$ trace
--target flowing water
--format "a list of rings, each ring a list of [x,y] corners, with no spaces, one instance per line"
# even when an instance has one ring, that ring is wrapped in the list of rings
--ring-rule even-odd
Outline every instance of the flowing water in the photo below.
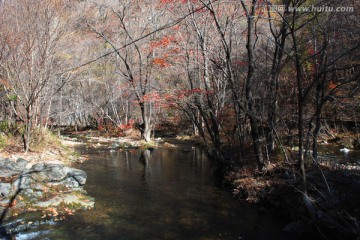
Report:
[[[87,171],[88,179],[85,188],[90,195],[95,198],[95,205],[94,209],[78,212],[62,221],[51,224],[44,224],[35,230],[18,235],[16,239],[150,239],[251,239],[287,239],[282,232],[284,224],[279,219],[268,214],[260,214],[255,207],[242,204],[232,198],[231,193],[221,188],[214,164],[208,160],[202,151],[194,148],[186,149],[179,148],[147,150],[135,150],[111,152],[105,148],[84,150],[86,154],[90,155],[90,159],[80,165],[74,166]]]

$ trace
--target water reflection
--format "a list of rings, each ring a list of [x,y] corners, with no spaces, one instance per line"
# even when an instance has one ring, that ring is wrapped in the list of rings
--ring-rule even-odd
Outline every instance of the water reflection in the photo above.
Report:
[[[241,206],[231,198],[231,194],[217,187],[217,180],[214,176],[215,168],[200,149],[192,148],[188,149],[166,149],[119,151],[112,154],[105,150],[98,150],[91,153],[91,159],[80,166],[78,166],[88,173],[87,192],[97,200],[93,210],[80,212],[51,228],[52,232],[35,239],[93,239],[239,239],[285,239],[281,231],[283,223],[276,221],[269,216],[262,216],[258,214],[256,209],[248,206]]]
[[[149,163],[150,160],[152,155],[153,150],[146,149],[142,149],[141,152],[139,160],[140,163],[143,164],[143,169],[142,180],[143,184],[146,184],[147,182],[147,174],[151,175],[151,165]],[[161,167],[161,164],[160,165]]]

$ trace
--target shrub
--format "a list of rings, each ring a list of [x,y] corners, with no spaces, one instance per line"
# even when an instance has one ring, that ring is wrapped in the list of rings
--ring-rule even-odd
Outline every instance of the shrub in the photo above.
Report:
[[[7,138],[4,134],[0,133],[0,150],[4,148],[7,144]]]
[[[7,134],[8,133],[11,131],[10,125],[8,121],[4,120],[2,121],[0,121],[0,132],[3,133]]]
[[[48,147],[52,147],[54,148],[59,147],[61,146],[61,142],[57,135],[50,131],[50,130],[44,128],[40,128],[33,131],[30,145],[30,149],[36,151],[41,151]]]

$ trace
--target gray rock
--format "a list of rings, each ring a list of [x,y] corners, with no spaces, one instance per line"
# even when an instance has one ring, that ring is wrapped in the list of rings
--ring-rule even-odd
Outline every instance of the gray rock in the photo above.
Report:
[[[38,199],[44,197],[44,193],[41,191],[34,191],[31,189],[26,189],[25,191],[21,193],[24,197],[25,195],[28,203],[37,202],[40,200]]]
[[[29,161],[26,160],[22,158],[18,158],[16,161],[16,168],[21,171],[23,171],[26,167],[29,162]]]
[[[34,180],[38,182],[47,183],[59,183],[69,187],[76,187],[83,186],[86,182],[87,176],[85,172],[81,170],[73,168],[66,167],[62,165],[58,164],[52,164],[40,163],[32,166],[26,174]]]
[[[16,162],[13,161],[7,158],[3,159],[1,159],[0,162],[0,168],[13,170],[15,167],[16,166]]]
[[[31,180],[29,176],[25,175],[20,175],[12,184],[11,190],[12,188],[12,194],[15,194],[18,190],[29,189],[31,186]]]
[[[39,198],[43,197],[44,195],[45,194],[41,191],[35,191],[33,194],[34,197]]]
[[[24,159],[20,158],[18,158],[17,161],[14,161],[10,159],[1,159],[0,162],[0,169],[5,170],[9,170],[17,172],[22,172],[25,168],[28,163],[28,161]]]
[[[34,190],[32,189],[26,189],[24,192],[25,195],[30,196],[34,194]]]
[[[11,184],[9,183],[0,183],[0,198],[5,198],[9,196],[10,194],[11,188]]]
[[[71,168],[66,168],[67,172],[67,177],[68,177],[72,178],[76,180],[80,186],[83,186],[86,182],[87,176],[85,172],[79,169]]]
[[[16,162],[9,159],[0,159],[0,176],[5,177],[16,176],[16,179],[11,183],[0,183],[0,201],[8,202],[11,195],[18,194],[24,197],[25,201],[17,204],[18,207],[29,205],[35,207],[42,208],[50,206],[55,206],[64,203],[69,205],[74,204],[86,208],[93,207],[94,201],[90,199],[86,199],[86,193],[82,187],[86,182],[87,176],[85,172],[81,170],[64,166],[60,164],[46,163],[38,163],[33,165],[30,169],[26,169],[29,162],[19,157]],[[47,195],[47,191],[56,196],[45,201],[42,198]],[[64,191],[60,191],[58,195],[54,193],[59,189],[63,189],[64,187],[68,190]],[[14,231],[24,231],[23,227],[19,224],[19,229]]]
[[[76,179],[71,177],[68,178],[62,182],[60,183],[63,185],[68,188],[79,188],[80,186],[80,185]]]
[[[33,180],[40,182],[58,182],[63,180],[67,175],[67,171],[64,170],[64,166],[59,164],[38,163],[38,164],[33,165],[27,173],[28,174],[30,175]]]
[[[39,172],[44,170],[46,166],[46,164],[44,163],[39,163],[35,164],[31,167],[29,171],[30,173],[34,171],[35,172]]]
[[[17,171],[16,171],[8,169],[0,168],[0,176],[3,177],[10,177],[15,176],[21,174]]]
[[[19,164],[9,159],[0,159],[0,176],[3,177],[10,177],[18,175],[22,172],[23,168],[22,169],[23,164],[22,162],[18,162],[21,164]]]

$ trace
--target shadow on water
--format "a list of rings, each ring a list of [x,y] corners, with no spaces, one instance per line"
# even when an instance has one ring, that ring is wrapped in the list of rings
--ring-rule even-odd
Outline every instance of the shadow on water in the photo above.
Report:
[[[44,226],[35,231],[46,233],[39,236],[21,239],[175,239],[280,239],[287,239],[282,232],[283,222],[272,216],[259,214],[255,207],[241,204],[233,199],[230,193],[220,188],[214,164],[208,160],[205,153],[198,148],[184,149],[180,148],[147,150],[119,150],[112,152],[107,147],[96,149],[79,149],[90,156],[89,160],[76,167],[86,171],[88,178],[85,188],[90,195],[95,198],[95,206],[93,210],[80,211],[53,226]]]
[[[139,161],[143,166],[143,170],[142,179],[143,184],[146,184],[147,182],[146,176],[147,174],[147,168],[149,164],[149,162],[151,158],[153,150],[146,149],[142,149],[141,152],[140,156]]]

